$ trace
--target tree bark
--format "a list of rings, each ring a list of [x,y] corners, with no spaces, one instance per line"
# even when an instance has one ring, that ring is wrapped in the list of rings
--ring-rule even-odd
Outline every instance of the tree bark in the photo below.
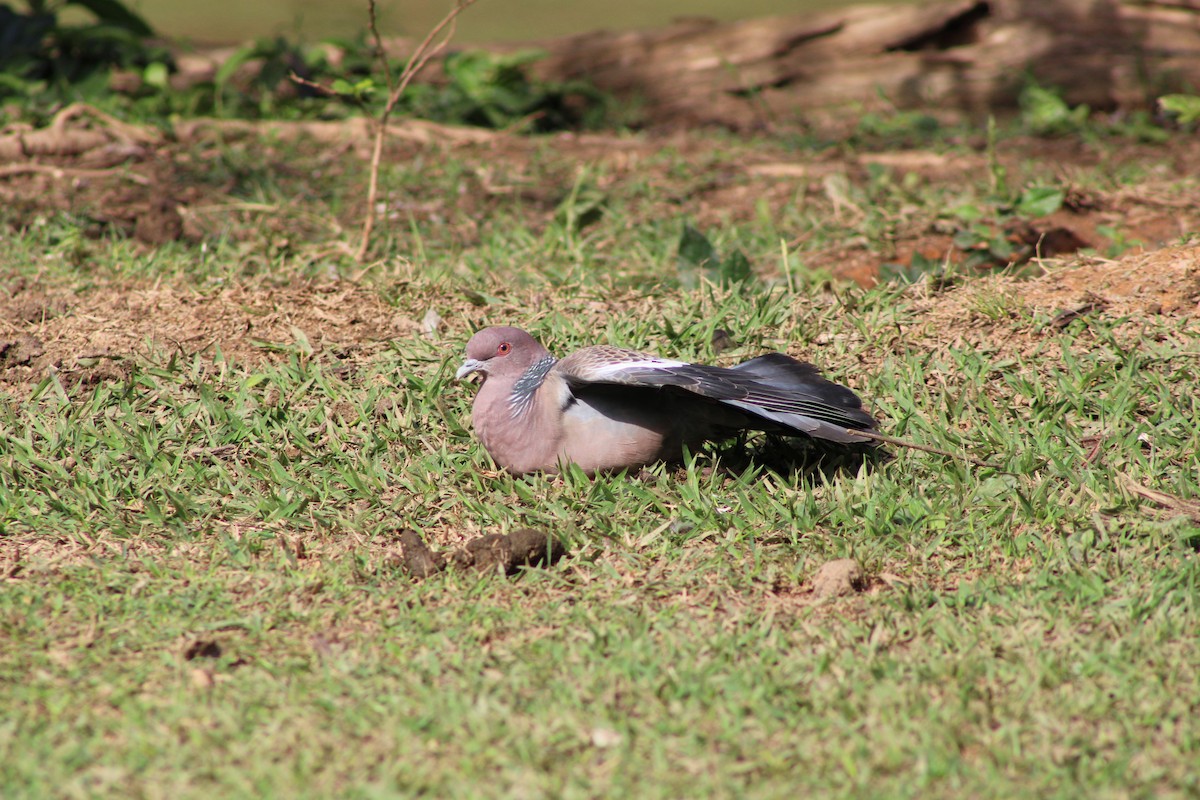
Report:
[[[662,29],[628,32],[596,32],[531,43],[549,53],[535,68],[540,78],[585,79],[623,101],[637,103],[649,124],[717,124],[737,128],[757,127],[772,122],[819,118],[883,106],[956,112],[976,117],[1014,107],[1027,79],[1063,90],[1066,101],[1102,110],[1148,106],[1162,93],[1200,85],[1200,0],[945,0],[909,6],[858,6],[830,12],[719,23],[708,20],[684,20]]]
[[[1020,91],[1029,79],[1060,90],[1071,105],[1085,103],[1097,110],[1148,108],[1160,94],[1200,88],[1200,0],[937,0],[909,5],[855,6],[828,12],[762,18],[726,23],[690,18],[659,29],[622,32],[599,31],[527,43],[481,46],[496,53],[535,47],[548,55],[532,67],[538,77],[550,80],[584,79],[636,109],[641,122],[651,126],[719,125],[739,129],[794,122],[820,123],[887,108],[922,109],[941,115],[977,118],[1015,108]],[[209,79],[230,50],[180,56],[180,83]],[[397,38],[386,43],[390,55],[405,58],[417,42]],[[435,60],[419,80],[444,80]],[[478,49],[477,45],[455,43],[459,49]]]

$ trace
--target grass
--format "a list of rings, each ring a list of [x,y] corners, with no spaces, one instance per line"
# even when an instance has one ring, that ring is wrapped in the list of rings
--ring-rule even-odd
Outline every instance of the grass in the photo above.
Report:
[[[392,182],[401,216],[380,239],[385,258],[362,278],[398,319],[418,320],[432,307],[447,319],[440,339],[400,336],[349,356],[310,335],[247,334],[251,347],[198,349],[152,341],[136,353],[94,356],[119,368],[114,378],[73,383],[96,365],[83,362],[0,404],[0,783],[4,796],[554,796],[1190,796],[1199,792],[1198,522],[1160,514],[1126,490],[1126,480],[1184,498],[1198,497],[1200,335],[1189,317],[1089,316],[1059,328],[1009,290],[982,288],[940,316],[921,285],[855,290],[802,271],[732,289],[677,289],[674,250],[682,211],[702,219],[721,252],[741,246],[766,275],[779,268],[779,235],[815,227],[820,246],[878,245],[886,222],[908,214],[929,220],[949,192],[987,192],[982,173],[968,187],[850,180],[867,216],[839,217],[820,194],[774,213],[752,199],[741,213],[679,203],[726,173],[741,155],[722,140],[698,177],[680,152],[650,156],[657,180],[630,166],[574,172],[565,156],[512,172],[547,191],[542,197],[479,193],[471,156],[448,156],[421,174],[398,159]],[[869,399],[888,433],[987,458],[994,470],[911,452],[824,478],[818,469],[779,474],[722,448],[697,453],[683,471],[661,465],[640,476],[516,478],[496,473],[467,428],[472,390],[451,381],[471,324],[504,321],[527,325],[559,353],[600,340],[708,361],[712,330],[728,327],[740,345],[723,360],[776,348],[806,354]],[[80,315],[95,291],[167,280],[183,294],[307,284],[352,268],[328,251],[333,228],[312,224],[327,208],[350,214],[359,175],[350,169],[293,202],[309,164],[282,150],[290,174],[244,152],[229,154],[235,197],[273,210],[216,212],[204,253],[182,244],[149,251],[121,238],[86,238],[80,216],[49,216],[0,245],[9,273],[77,291]],[[394,532],[412,526],[437,546],[528,525],[552,529],[572,546],[568,559],[512,578],[451,572],[415,583],[400,569]],[[818,602],[805,583],[826,560],[854,557],[873,579],[862,594]],[[602,210],[594,222],[579,222],[585,202]]]

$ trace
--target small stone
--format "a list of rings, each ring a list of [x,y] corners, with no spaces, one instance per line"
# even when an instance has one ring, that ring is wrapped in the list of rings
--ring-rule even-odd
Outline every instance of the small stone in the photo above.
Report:
[[[434,308],[430,308],[426,312],[420,324],[420,330],[422,335],[428,338],[435,337],[442,323],[443,319]]]
[[[609,728],[601,727],[596,727],[591,732],[590,736],[592,745],[599,749],[609,749],[617,746],[621,743],[622,739],[621,735],[616,731]]]
[[[211,689],[215,683],[215,676],[213,670],[206,668],[195,668],[190,671],[190,675],[193,686],[198,689]]]

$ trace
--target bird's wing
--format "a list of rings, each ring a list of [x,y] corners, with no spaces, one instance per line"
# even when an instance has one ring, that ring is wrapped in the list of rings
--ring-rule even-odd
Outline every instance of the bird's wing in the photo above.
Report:
[[[825,379],[816,367],[779,353],[769,354],[730,368],[691,364],[608,346],[596,346],[583,349],[559,361],[553,369],[574,389],[599,384],[675,390],[677,396],[703,398],[737,408],[751,415],[795,432],[844,443],[866,441],[867,437],[853,435],[853,430],[872,430],[876,422],[862,407],[860,399],[849,389]]]

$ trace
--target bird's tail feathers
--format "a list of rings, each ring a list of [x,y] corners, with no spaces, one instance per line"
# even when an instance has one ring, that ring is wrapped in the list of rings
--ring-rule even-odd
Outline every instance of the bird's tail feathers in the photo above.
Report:
[[[756,417],[774,422],[790,430],[817,438],[844,444],[864,443],[869,444],[875,443],[875,437],[867,434],[871,431],[862,431],[837,423],[797,413],[771,410],[754,403],[738,400],[725,400],[724,403],[750,413]]]

